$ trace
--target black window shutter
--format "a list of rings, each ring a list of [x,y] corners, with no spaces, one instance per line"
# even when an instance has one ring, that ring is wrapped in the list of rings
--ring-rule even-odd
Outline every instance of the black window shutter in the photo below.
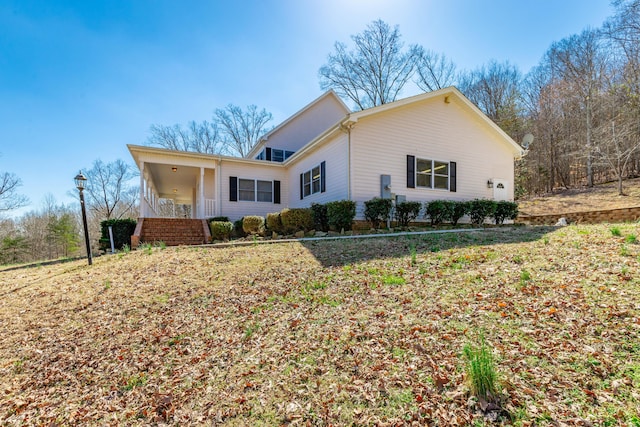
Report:
[[[271,161],[272,152],[271,148],[267,147],[265,150],[266,154],[266,159],[267,161]]]
[[[304,197],[304,189],[303,178],[303,174],[300,174],[300,199],[301,201]]]
[[[321,192],[326,192],[326,177],[325,179],[326,171],[326,162],[324,161],[320,163],[321,175],[321,184],[320,182],[321,188]]]
[[[229,194],[229,201],[236,202],[237,202],[238,198],[238,178],[236,177],[230,176],[229,179],[230,179]]]
[[[407,188],[415,188],[415,156],[407,155]]]
[[[457,190],[456,175],[456,162],[450,162],[449,165],[449,173],[450,177],[449,182],[449,188],[451,192],[456,192]]]
[[[273,183],[273,203],[275,204],[279,204],[281,203],[280,190],[281,185],[279,180],[274,180]]]

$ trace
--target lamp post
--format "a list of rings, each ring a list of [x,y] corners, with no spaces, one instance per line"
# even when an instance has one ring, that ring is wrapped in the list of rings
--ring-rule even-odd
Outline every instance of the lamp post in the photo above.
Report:
[[[83,223],[85,240],[87,256],[88,261],[88,265],[92,265],[92,257],[87,223],[86,212],[84,197],[83,192],[87,178],[80,172],[74,179],[76,186],[79,191]]]

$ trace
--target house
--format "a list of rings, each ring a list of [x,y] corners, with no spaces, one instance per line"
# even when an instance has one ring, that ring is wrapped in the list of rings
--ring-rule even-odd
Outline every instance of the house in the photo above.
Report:
[[[328,91],[265,135],[245,158],[175,151],[147,146],[128,145],[129,150],[140,171],[140,216],[142,220],[157,217],[159,199],[170,199],[177,203],[191,205],[193,219],[203,219],[215,216],[226,216],[234,220],[246,215],[262,215],[288,208],[309,207],[313,202],[324,203],[335,200],[348,199],[356,202],[358,219],[363,219],[364,202],[374,197],[392,197],[423,202],[438,199],[467,200],[479,198],[492,198],[498,200],[513,200],[514,176],[514,160],[522,157],[523,149],[454,87],[450,87],[352,113],[333,91]]]

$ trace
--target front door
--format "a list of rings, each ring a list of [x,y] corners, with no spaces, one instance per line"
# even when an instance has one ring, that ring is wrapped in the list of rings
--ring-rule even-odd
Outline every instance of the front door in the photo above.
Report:
[[[494,185],[493,188],[493,199],[496,201],[506,201],[510,199],[509,194],[509,181],[502,179],[493,178]]]

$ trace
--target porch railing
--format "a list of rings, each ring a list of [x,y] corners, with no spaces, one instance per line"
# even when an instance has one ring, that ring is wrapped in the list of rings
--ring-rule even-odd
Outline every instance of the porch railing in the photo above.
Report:
[[[205,218],[207,218],[215,216],[215,199],[205,199],[204,202],[204,214]]]

